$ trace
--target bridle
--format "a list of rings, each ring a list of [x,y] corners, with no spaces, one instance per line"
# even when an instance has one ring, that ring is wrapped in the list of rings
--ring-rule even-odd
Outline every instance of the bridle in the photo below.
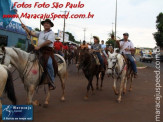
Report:
[[[112,77],[114,80],[114,73],[116,73],[118,79],[119,77],[120,79],[120,76],[122,73],[126,64],[124,60],[123,61],[123,65],[121,70],[118,74],[118,72],[115,68],[116,65],[118,61],[116,57],[115,60],[116,58],[116,62],[114,62],[114,66],[113,64],[112,68],[107,68],[110,70],[112,70]]]
[[[6,50],[4,50],[4,54],[0,54],[1,55],[3,55],[1,60],[0,63],[0,64],[4,64],[4,62],[6,55]]]
[[[115,67],[118,61],[117,60],[117,58],[115,58],[116,60],[114,63],[114,65],[110,68],[106,68],[112,71],[112,78],[113,76],[114,70],[116,73]]]

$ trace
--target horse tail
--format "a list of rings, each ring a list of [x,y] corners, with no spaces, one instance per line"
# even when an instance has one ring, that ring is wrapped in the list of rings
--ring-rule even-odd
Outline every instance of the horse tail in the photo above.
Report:
[[[6,94],[7,92],[7,97],[8,97],[10,101],[11,99],[12,104],[16,105],[17,101],[15,94],[15,92],[13,82],[12,76],[11,72],[7,70],[8,76],[5,88],[4,92],[5,91]]]

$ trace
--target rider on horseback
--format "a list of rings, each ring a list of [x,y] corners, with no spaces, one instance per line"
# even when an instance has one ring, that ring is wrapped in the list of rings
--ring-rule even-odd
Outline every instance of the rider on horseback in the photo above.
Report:
[[[124,37],[125,38],[119,41],[117,39],[117,44],[118,44],[120,49],[120,53],[122,53],[128,60],[129,58],[129,60],[131,63],[132,68],[134,72],[134,76],[136,79],[137,75],[137,69],[136,64],[132,55],[131,56],[131,52],[135,50],[133,43],[128,39],[129,35],[128,33],[124,33],[123,35]]]
[[[81,49],[88,49],[88,45],[87,45],[85,40],[84,39],[82,46],[81,44]]]
[[[101,45],[99,43],[100,39],[99,41],[99,37],[95,36],[93,36],[94,39],[94,43],[91,47],[92,51],[96,54],[99,60],[102,67],[101,66],[102,69],[100,70],[104,71],[104,61],[100,53],[101,51]]]
[[[102,40],[101,43],[102,52],[105,57],[107,57],[106,50],[105,52],[106,48],[106,45],[104,44],[104,40]]]
[[[55,38],[56,41],[54,43],[54,48],[57,54],[61,55],[62,57],[63,55],[62,51],[63,49],[63,45],[60,41],[60,38],[58,37]]]
[[[37,37],[38,37],[38,46],[35,47],[35,50],[39,50],[42,54],[43,55],[48,59],[42,58],[46,60],[44,65],[47,69],[47,71],[51,81],[53,81],[49,84],[49,88],[52,90],[56,89],[55,88],[54,82],[55,74],[53,73],[58,73],[54,71],[57,71],[55,67],[54,69],[54,65],[57,65],[55,64],[54,63],[55,61],[54,57],[53,48],[53,44],[55,40],[53,39],[55,39],[55,35],[53,31],[51,29],[54,25],[51,21],[50,19],[46,19],[46,20],[41,22],[41,23],[44,27],[44,31],[39,32],[35,32],[30,30],[23,24],[22,23],[22,28],[27,31],[30,35]],[[57,68],[58,70],[58,67]]]

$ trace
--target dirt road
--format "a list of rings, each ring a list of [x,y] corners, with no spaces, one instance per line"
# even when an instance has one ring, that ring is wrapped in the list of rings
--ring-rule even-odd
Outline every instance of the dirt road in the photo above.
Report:
[[[133,91],[128,93],[122,97],[122,101],[119,105],[116,101],[117,96],[115,96],[112,89],[113,81],[112,79],[105,76],[103,91],[95,91],[95,95],[90,95],[88,100],[86,101],[83,99],[86,92],[87,81],[84,76],[82,72],[78,73],[76,67],[72,64],[68,69],[68,78],[66,82],[66,102],[60,102],[61,92],[60,81],[56,77],[56,83],[57,89],[51,92],[50,104],[49,104],[48,108],[38,107],[34,107],[34,122],[155,122],[155,103],[154,99],[155,89],[155,79],[154,68],[147,68],[139,71],[139,77],[134,80],[133,87]],[[26,104],[26,93],[20,79],[14,82],[16,93],[18,100],[18,104]],[[45,98],[44,87],[41,87],[33,99],[36,99],[43,103]],[[10,102],[6,97],[3,101],[4,104],[10,104]],[[94,88],[96,79],[94,77]],[[161,108],[163,105],[161,102]],[[160,116],[163,116],[162,112]],[[16,77],[16,73],[14,77]],[[163,79],[163,77],[160,78]],[[163,87],[163,82],[162,85]]]

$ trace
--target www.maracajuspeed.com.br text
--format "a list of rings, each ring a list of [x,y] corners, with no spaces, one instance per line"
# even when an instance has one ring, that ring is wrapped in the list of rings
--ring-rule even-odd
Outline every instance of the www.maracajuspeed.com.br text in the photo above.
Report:
[[[3,15],[3,18],[18,18],[18,17],[22,18],[33,19],[39,19],[37,18],[45,19],[50,18],[48,19],[53,19],[53,20],[57,18],[62,18],[69,19],[67,18],[76,19],[91,19],[95,16],[94,15],[93,13],[92,15],[90,11],[88,14],[71,14],[70,16],[70,12],[67,12],[67,14],[57,14],[53,13],[49,14],[45,13],[46,14],[35,14],[23,13],[20,15],[15,14],[17,15]]]

